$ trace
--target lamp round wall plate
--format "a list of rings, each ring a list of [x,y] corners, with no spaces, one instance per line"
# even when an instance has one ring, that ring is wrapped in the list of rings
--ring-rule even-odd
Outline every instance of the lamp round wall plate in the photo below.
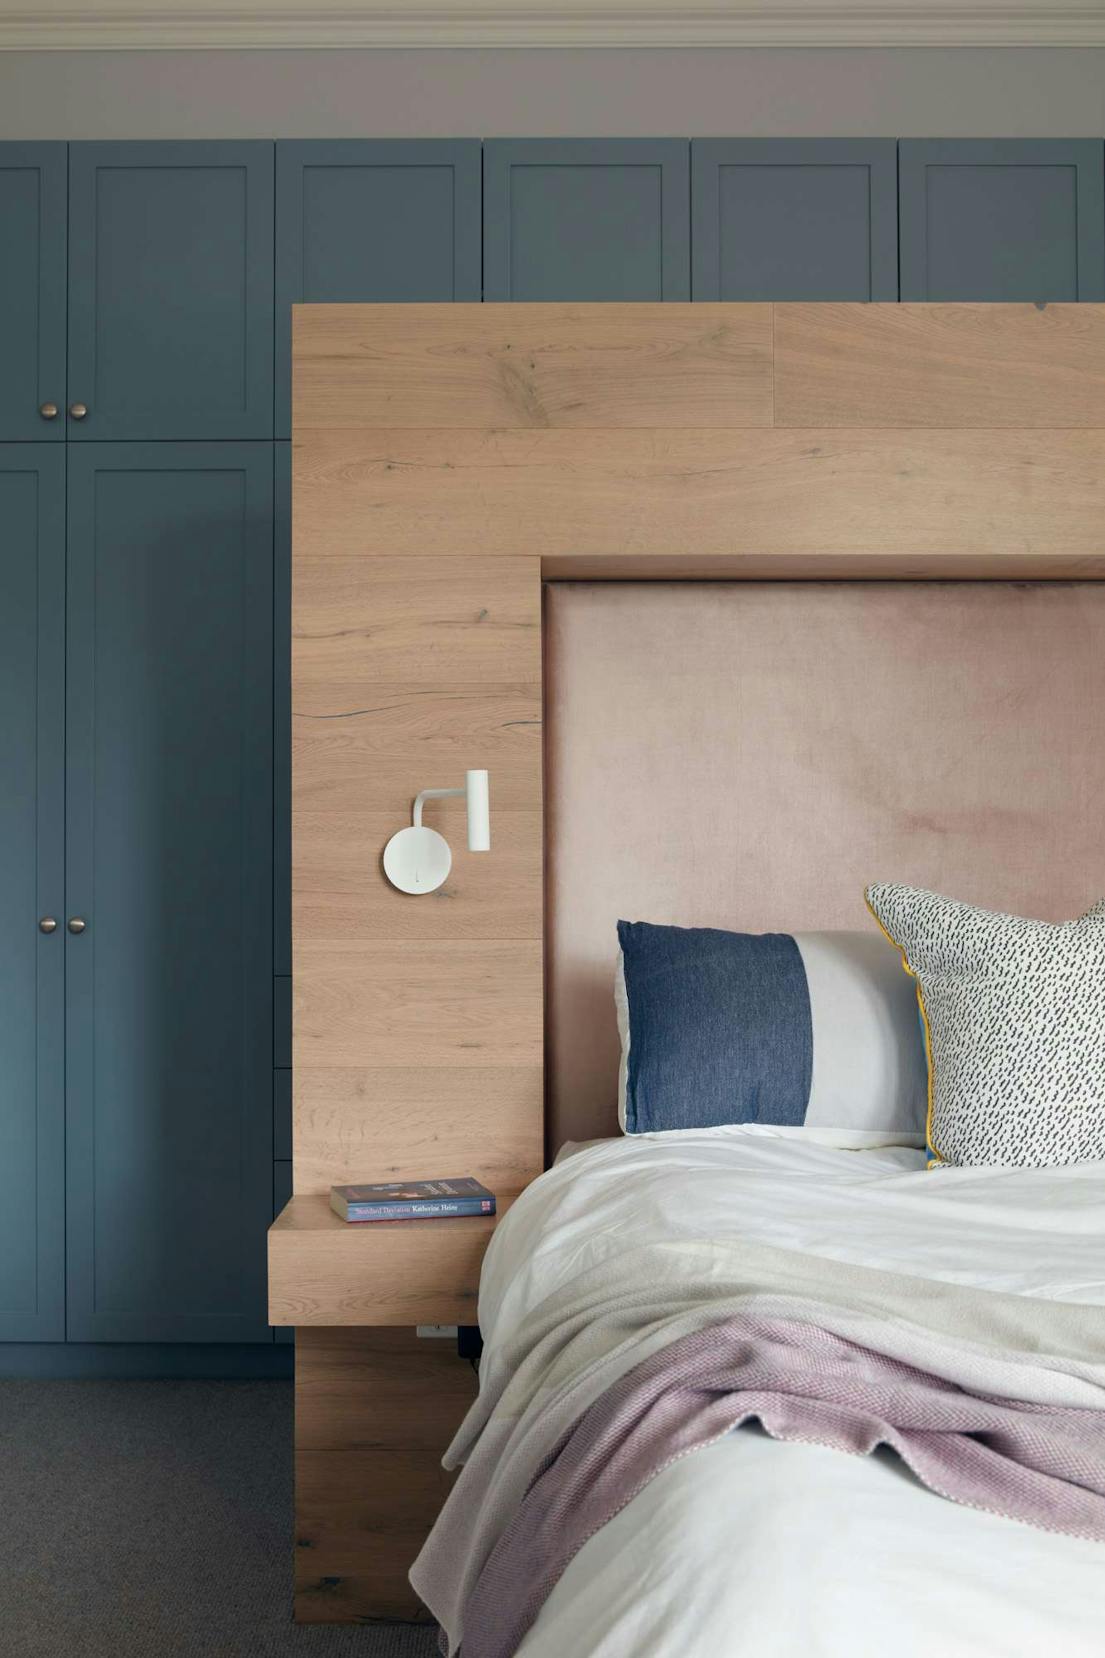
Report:
[[[384,872],[393,886],[406,893],[417,894],[432,892],[441,886],[448,877],[451,867],[451,850],[445,838],[430,827],[406,827],[392,836],[384,849],[383,858]]]

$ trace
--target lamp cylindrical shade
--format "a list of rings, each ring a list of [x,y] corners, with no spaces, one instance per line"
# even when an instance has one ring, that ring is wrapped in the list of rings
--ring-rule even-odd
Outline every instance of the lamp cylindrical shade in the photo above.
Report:
[[[488,770],[466,770],[466,793],[468,848],[472,852],[490,851],[489,781]]]

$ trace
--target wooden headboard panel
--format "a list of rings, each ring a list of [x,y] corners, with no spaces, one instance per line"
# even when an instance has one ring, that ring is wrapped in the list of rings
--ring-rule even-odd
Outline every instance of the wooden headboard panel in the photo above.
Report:
[[[1105,306],[624,304],[303,306],[295,308],[293,490],[293,792],[294,1192],[321,1195],[335,1181],[464,1169],[509,1195],[542,1164],[542,744],[541,581],[552,578],[1095,578],[1105,575]],[[387,887],[378,855],[420,787],[449,785],[477,764],[490,767],[495,849],[489,858],[459,856],[443,896],[410,900]],[[458,815],[448,803],[439,819],[457,846]]]
[[[324,1195],[333,1181],[472,1172],[508,1198],[542,1168],[544,1006],[541,586],[547,580],[999,579],[1100,581],[1105,575],[1105,306],[730,305],[726,304],[297,306],[293,342],[293,1201],[272,1234],[272,1318],[297,1325],[297,1615],[312,1618],[410,1615],[406,1570],[440,1490],[444,1422],[422,1404],[417,1381],[395,1381],[396,1353],[346,1325],[453,1322],[475,1303],[480,1250],[429,1228],[399,1272],[388,1248],[335,1233]],[[457,854],[443,893],[410,900],[386,886],[379,854],[420,788],[452,785],[480,764],[491,769],[493,853],[467,856],[453,802],[437,808]],[[939,835],[893,794],[896,843],[947,885],[1038,907],[1078,905],[1096,867],[1069,871],[1036,899],[1013,832],[994,876],[939,849],[971,824]],[[1005,709],[1052,768],[1048,708],[1068,704],[1051,679],[1065,667],[1052,648],[1034,686],[1032,655],[1017,659],[1018,697]],[[393,1452],[379,1450],[399,1394],[410,1398],[415,1463],[405,1540],[389,1507],[381,1545],[379,1493],[395,1485]],[[810,757],[777,805],[793,835],[788,878],[798,880],[800,836],[811,842],[822,797],[843,809]],[[818,729],[872,809],[885,763],[843,746],[818,708]],[[1098,773],[1061,779],[1080,812],[1101,793]],[[1003,596],[1012,618],[1043,614],[1049,601]],[[1074,591],[1055,601],[1077,630],[1084,604]],[[916,761],[940,777],[941,755],[927,746]],[[946,819],[956,799],[945,777],[936,801]],[[919,742],[917,718],[904,718],[899,738]],[[1084,602],[1087,629],[1101,615],[1096,593]],[[554,807],[553,854],[564,826]]]
[[[611,990],[617,918],[779,931],[870,927],[861,891],[874,878],[929,886],[984,905],[1058,920],[1080,913],[1105,890],[1100,804],[1105,798],[1105,584],[784,583],[555,583],[546,588],[547,1039],[549,1144],[615,1132],[618,1047]]]

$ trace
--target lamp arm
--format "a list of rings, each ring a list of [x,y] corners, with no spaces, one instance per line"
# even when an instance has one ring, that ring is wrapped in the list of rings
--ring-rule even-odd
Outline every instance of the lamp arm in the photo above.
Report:
[[[422,828],[422,815],[424,802],[431,799],[463,796],[466,792],[465,788],[426,789],[419,792],[414,801],[412,812],[412,826],[418,828]]]

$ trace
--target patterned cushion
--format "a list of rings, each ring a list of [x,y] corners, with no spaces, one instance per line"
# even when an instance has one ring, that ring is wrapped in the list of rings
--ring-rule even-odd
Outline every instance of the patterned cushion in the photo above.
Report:
[[[872,1132],[906,1143],[921,1144],[927,1095],[925,1056],[911,984],[876,931],[754,935],[707,928],[684,928],[620,921],[615,997],[622,1045],[620,1120],[626,1132],[665,1132],[745,1123]]]
[[[988,911],[911,887],[881,883],[867,888],[868,906],[914,978],[928,1035],[929,1061],[928,1134],[931,1164],[1044,1166],[1105,1159],[1105,899],[1076,920],[1053,924]]]

